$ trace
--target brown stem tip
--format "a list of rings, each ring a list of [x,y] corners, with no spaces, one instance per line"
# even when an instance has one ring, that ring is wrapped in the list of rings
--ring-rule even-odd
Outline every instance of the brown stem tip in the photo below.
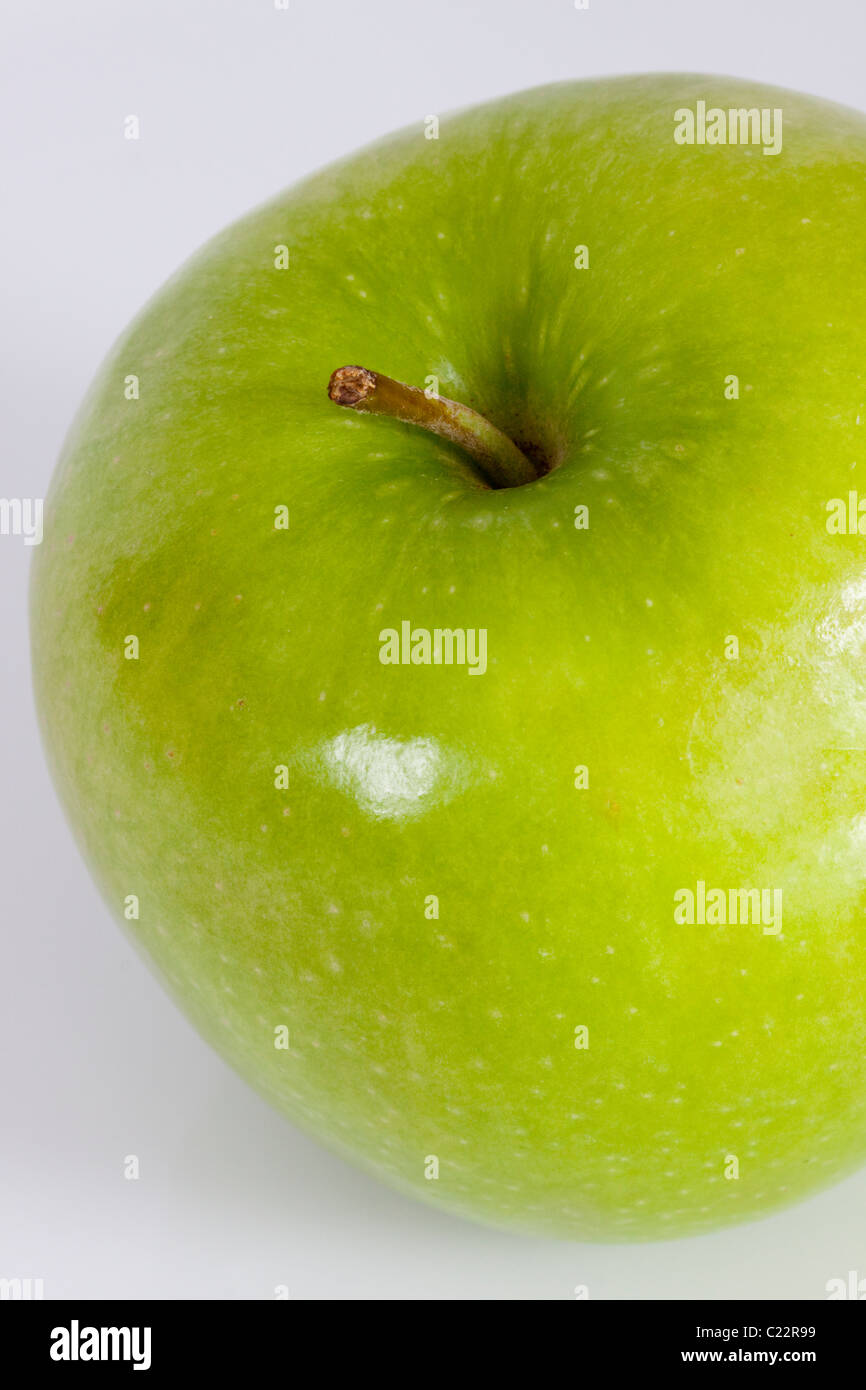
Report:
[[[334,371],[329,382],[328,393],[332,402],[345,407],[354,407],[374,392],[377,382],[376,374],[360,366],[346,365]]]

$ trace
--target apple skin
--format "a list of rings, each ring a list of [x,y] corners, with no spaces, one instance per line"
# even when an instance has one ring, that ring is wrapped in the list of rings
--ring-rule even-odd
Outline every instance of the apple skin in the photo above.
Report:
[[[588,1240],[659,1239],[753,1217],[838,1179],[866,1158],[866,541],[828,532],[826,502],[855,488],[866,461],[866,117],[817,100],[728,78],[660,75],[548,86],[443,119],[437,141],[405,130],[279,196],[210,242],[149,304],[111,352],[73,425],[51,489],[31,587],[35,689],[47,753],[70,822],[104,897],[178,1003],[228,1062],[299,1125],[387,1182],[449,1210],[514,1228]],[[484,489],[453,445],[398,422],[339,410],[325,395],[331,371],[355,362],[465,402],[560,466],[522,489]],[[784,109],[784,150],[674,144],[674,111],[697,103]],[[381,665],[379,633],[401,624],[488,630],[488,669]],[[784,927],[676,925],[674,893],[706,885],[783,889]],[[589,269],[575,269],[575,245],[589,246]],[[589,529],[574,528],[576,506],[589,506]]]

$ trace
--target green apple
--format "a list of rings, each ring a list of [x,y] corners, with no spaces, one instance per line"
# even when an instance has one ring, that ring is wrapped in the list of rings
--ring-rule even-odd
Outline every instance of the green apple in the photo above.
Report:
[[[866,117],[811,98],[730,79],[666,75],[553,85],[407,130],[307,180],[211,241],[150,303],[111,352],[75,421],[52,486],[32,588],[35,683],[45,742],[64,807],[105,898],[176,1000],[225,1058],[300,1126],[394,1185],[449,1210],[531,1231],[596,1240],[661,1238],[755,1216],[836,1180],[866,1158],[866,549],[858,488],[866,463]],[[346,367],[364,389],[327,393],[333,372]]]

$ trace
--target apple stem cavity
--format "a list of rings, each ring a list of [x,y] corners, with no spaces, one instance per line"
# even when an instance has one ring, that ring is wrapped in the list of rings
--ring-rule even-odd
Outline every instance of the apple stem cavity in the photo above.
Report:
[[[331,401],[346,408],[386,416],[418,426],[455,444],[468,454],[485,483],[495,489],[518,487],[537,480],[539,472],[512,440],[483,416],[469,407],[438,395],[428,396],[424,391],[360,366],[346,365],[334,371],[329,382],[328,393]]]

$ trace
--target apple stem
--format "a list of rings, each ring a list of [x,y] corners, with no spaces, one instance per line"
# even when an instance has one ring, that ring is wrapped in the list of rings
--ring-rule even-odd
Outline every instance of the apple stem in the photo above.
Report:
[[[430,397],[423,391],[362,367],[347,365],[335,370],[329,381],[328,393],[332,402],[347,408],[391,417],[423,428],[456,444],[468,454],[488,485],[496,489],[520,486],[536,480],[538,472],[516,444],[482,415],[467,406],[440,396]]]

